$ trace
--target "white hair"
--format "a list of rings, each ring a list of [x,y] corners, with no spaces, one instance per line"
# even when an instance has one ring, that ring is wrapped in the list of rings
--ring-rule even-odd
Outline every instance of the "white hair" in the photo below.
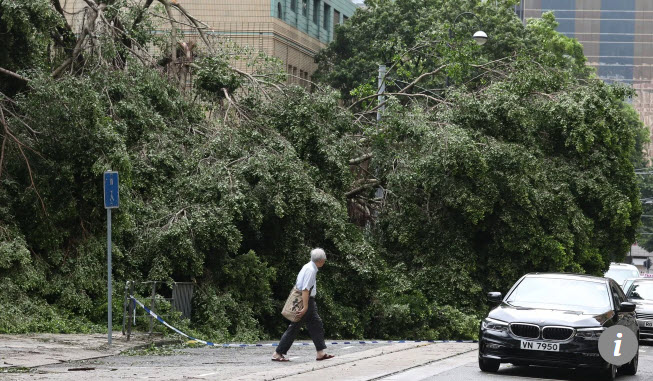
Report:
[[[319,248],[314,248],[311,252],[311,258],[312,262],[316,263],[323,260],[326,260],[326,255],[323,249]]]

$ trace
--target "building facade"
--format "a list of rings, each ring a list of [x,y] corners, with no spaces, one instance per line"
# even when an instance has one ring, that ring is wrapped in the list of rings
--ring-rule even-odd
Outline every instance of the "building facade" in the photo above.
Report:
[[[357,7],[349,0],[177,0],[187,12],[207,25],[206,34],[222,36],[229,39],[242,46],[247,46],[281,59],[289,75],[289,83],[307,84],[317,67],[314,61],[315,54],[333,39],[335,28],[346,21],[354,12]],[[68,0],[65,4],[71,15],[87,6],[83,0]],[[184,40],[193,40],[198,37],[191,28],[181,26]],[[176,19],[184,23],[189,23],[179,13],[173,10]],[[161,21],[160,25],[162,29],[169,29],[169,23]]]
[[[641,274],[648,274],[652,272],[651,269],[647,269],[645,266],[645,260],[649,259],[653,260],[653,253],[649,252],[645,249],[635,243],[631,247],[630,251],[627,254],[627,262],[636,266]]]
[[[633,105],[650,132],[653,126],[653,0],[522,0],[515,10],[524,20],[530,18],[539,18],[543,12],[553,11],[559,24],[558,31],[579,41],[583,46],[584,53],[588,60],[588,64],[594,67],[599,77],[608,82],[621,82],[632,86],[638,95],[633,101]],[[653,146],[649,145],[648,158],[653,157]]]

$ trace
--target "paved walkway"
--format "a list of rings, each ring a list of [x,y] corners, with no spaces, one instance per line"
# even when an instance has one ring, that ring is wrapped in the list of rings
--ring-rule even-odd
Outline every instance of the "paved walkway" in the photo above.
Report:
[[[335,380],[364,381],[381,379],[438,362],[445,359],[470,352],[475,353],[478,344],[448,343],[440,343],[436,344],[399,344],[388,347],[375,348],[360,352],[336,357],[332,360],[324,361],[320,363],[309,363],[286,367],[280,367],[262,372],[246,374],[240,377],[228,379],[235,381],[275,380],[282,379],[290,381],[313,380]]]
[[[116,355],[126,350],[146,346],[154,342],[148,335],[133,335],[129,342],[123,334],[119,333],[112,336],[112,345],[108,346],[108,338],[106,334],[40,334],[18,335],[0,335],[0,374],[11,368],[30,368],[47,365],[58,364],[72,361],[92,359]],[[162,341],[161,336],[153,336],[155,340]]]
[[[328,351],[336,355],[334,359],[321,362],[315,362],[315,352],[312,346],[292,347],[291,363],[275,363],[270,361],[272,347],[227,348],[201,347],[196,348],[180,347],[159,354],[141,353],[132,353],[128,356],[111,356],[112,352],[120,352],[118,345],[110,349],[104,348],[97,349],[81,348],[79,341],[69,340],[69,344],[63,344],[61,340],[45,344],[32,338],[21,337],[17,342],[31,341],[30,347],[40,346],[39,352],[51,363],[22,370],[18,369],[3,375],[0,368],[0,378],[14,381],[31,380],[76,380],[80,378],[98,380],[133,379],[180,380],[228,380],[232,381],[291,380],[349,380],[363,381],[389,378],[393,380],[409,380],[400,376],[408,373],[411,377],[423,374],[426,368],[428,375],[447,370],[461,362],[461,355],[467,361],[475,355],[477,344],[457,343],[402,343],[396,344],[331,346]],[[14,343],[12,353],[25,355],[13,358],[31,359],[30,366],[43,359]],[[68,352],[69,361],[63,362],[60,352]],[[95,337],[95,342],[102,337]]]

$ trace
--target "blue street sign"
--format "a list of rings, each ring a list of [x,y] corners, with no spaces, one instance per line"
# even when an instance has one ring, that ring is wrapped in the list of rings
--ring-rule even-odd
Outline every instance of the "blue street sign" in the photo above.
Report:
[[[119,193],[118,189],[119,179],[118,172],[114,171],[108,171],[104,173],[104,204],[107,209],[119,207]]]

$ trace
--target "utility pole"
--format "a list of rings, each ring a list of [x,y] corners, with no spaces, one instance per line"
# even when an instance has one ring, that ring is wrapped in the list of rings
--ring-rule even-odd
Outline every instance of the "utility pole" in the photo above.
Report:
[[[119,207],[119,174],[115,171],[106,171],[104,174],[104,205],[107,211],[107,290],[108,294],[107,313],[108,343],[110,346],[112,343],[112,234],[111,220],[112,216],[112,209]]]
[[[383,104],[385,100],[385,96],[384,96],[386,84],[385,82],[386,70],[386,66],[381,64],[378,70],[379,71],[378,78],[378,92],[377,90],[378,97],[379,107],[377,111],[377,122],[381,121],[381,116],[385,109],[385,105]]]

